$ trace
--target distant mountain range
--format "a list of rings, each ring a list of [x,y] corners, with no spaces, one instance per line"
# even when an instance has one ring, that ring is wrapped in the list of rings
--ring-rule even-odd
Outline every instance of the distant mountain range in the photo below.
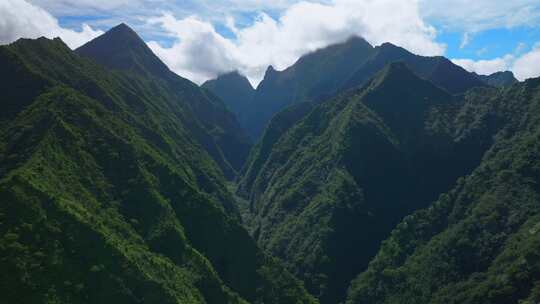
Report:
[[[467,72],[444,57],[423,57],[388,43],[374,47],[358,36],[301,57],[294,65],[280,72],[270,67],[256,89],[238,71],[225,74],[200,86],[171,72],[131,28],[123,23],[72,52],[60,39],[23,39],[0,48],[0,258],[0,303],[139,303],[332,304],[415,303],[526,304],[540,301],[540,78],[518,82],[510,71],[485,76]]]
[[[255,90],[251,88],[247,79],[236,72],[225,74],[202,85],[220,97],[231,110],[237,114],[243,126],[254,141],[258,140],[270,120],[276,113],[290,105],[299,102],[318,102],[334,95],[338,92],[364,84],[389,63],[396,62],[403,62],[419,76],[430,81],[453,94],[458,94],[474,87],[493,86],[504,86],[517,82],[511,72],[499,73],[488,76],[482,76],[468,72],[443,57],[427,57],[415,55],[400,47],[387,43],[374,47],[362,38],[354,37],[343,43],[332,45],[301,57],[296,63],[283,71],[277,71],[271,66],[267,69],[264,78]]]

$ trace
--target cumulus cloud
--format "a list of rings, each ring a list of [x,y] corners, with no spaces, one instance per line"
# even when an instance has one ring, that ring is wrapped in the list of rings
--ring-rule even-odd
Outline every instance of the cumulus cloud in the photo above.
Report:
[[[174,71],[186,78],[199,83],[216,75],[221,72],[235,69],[238,62],[235,57],[235,48],[234,44],[217,33],[213,26],[209,23],[204,22],[195,17],[190,17],[180,20],[175,19],[171,14],[166,14],[161,17],[150,20],[151,23],[158,23],[162,25],[165,30],[176,37],[180,37],[180,41],[169,48],[164,48],[155,42],[149,42],[148,44],[153,51]]]
[[[506,56],[498,58],[487,60],[477,60],[477,61],[470,59],[453,59],[452,62],[463,67],[464,68],[469,71],[484,75],[488,75],[498,71],[510,70],[511,64],[514,60],[514,56],[510,55],[506,55]]]
[[[83,24],[76,30],[60,25],[54,16],[101,16],[88,19],[95,26],[103,27],[126,21],[136,25],[137,30],[147,37],[151,37],[161,42],[151,41],[147,44],[173,71],[198,83],[228,71],[238,70],[246,75],[255,85],[261,80],[268,65],[282,70],[294,63],[301,55],[325,46],[343,41],[353,35],[361,36],[374,45],[389,41],[422,55],[443,55],[447,46],[436,41],[437,32],[433,26],[446,30],[463,33],[460,48],[465,48],[478,32],[494,28],[508,28],[524,26],[538,26],[540,22],[540,2],[536,0],[479,0],[472,2],[468,0],[324,0],[186,0],[182,2],[155,0],[0,0],[0,44],[11,42],[21,37],[34,38],[41,36],[62,38],[70,47],[75,48],[102,33],[88,24]],[[487,60],[453,59],[469,70],[485,74],[501,70],[513,70],[519,79],[538,75],[538,47],[526,53],[521,46],[520,51],[498,58]],[[215,24],[227,27],[232,36],[216,29]],[[156,8],[165,11],[156,15]]]
[[[535,48],[531,51],[523,55],[516,59],[513,63],[512,70],[517,76],[521,80],[534,77],[538,77],[540,74],[540,45],[537,44]]]
[[[85,23],[80,31],[76,31],[64,28],[59,25],[58,20],[46,11],[39,7],[31,4],[23,0],[2,0],[0,3],[0,44],[10,43],[19,38],[36,38],[42,36],[50,38],[59,37],[73,49],[96,37],[103,31],[95,30]]]
[[[502,57],[486,60],[456,59],[452,60],[454,63],[461,66],[467,70],[473,72],[486,75],[499,71],[509,70],[513,72],[518,80],[524,80],[528,78],[537,77],[540,75],[540,44],[536,44],[530,51],[523,54],[519,53],[509,54]],[[518,48],[521,49],[522,45]]]
[[[160,25],[167,33],[176,38],[176,42],[170,47],[164,47],[156,42],[149,42],[150,47],[177,73],[198,82],[215,76],[220,73],[236,69],[248,76],[254,84],[260,81],[267,66],[272,65],[279,70],[288,67],[303,54],[331,44],[343,41],[353,35],[362,36],[371,43],[376,45],[385,42],[391,42],[402,46],[416,53],[426,55],[440,55],[444,53],[445,45],[435,42],[436,32],[435,28],[425,23],[420,16],[417,0],[405,0],[397,2],[392,0],[334,0],[327,3],[320,3],[303,1],[291,5],[276,19],[264,13],[260,14],[252,24],[246,27],[237,28],[233,18],[229,16],[227,25],[236,36],[232,38],[226,38],[216,31],[212,24],[192,16],[187,18],[177,19],[170,13],[151,19],[151,23]]]

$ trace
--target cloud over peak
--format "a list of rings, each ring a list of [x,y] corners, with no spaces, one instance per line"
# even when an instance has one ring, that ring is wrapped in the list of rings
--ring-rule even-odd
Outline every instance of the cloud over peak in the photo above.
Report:
[[[156,42],[149,42],[150,47],[176,72],[198,82],[214,77],[220,73],[237,70],[248,76],[253,83],[258,83],[262,78],[267,66],[272,65],[278,69],[283,69],[291,65],[303,54],[336,43],[341,42],[354,35],[363,37],[374,45],[389,42],[400,45],[416,53],[426,55],[442,55],[446,46],[436,42],[436,29],[421,20],[417,0],[392,1],[386,0],[373,1],[369,0],[335,0],[325,4],[303,1],[291,5],[276,19],[263,12],[258,14],[252,24],[246,27],[237,28],[233,17],[229,17],[226,24],[235,37],[227,38],[217,32],[212,24],[192,16],[178,19],[171,13],[166,13],[149,21],[160,26],[169,34],[175,37],[176,41],[171,47],[164,47]]]
[[[510,50],[493,53],[489,44],[478,48],[475,56],[469,50],[482,36],[483,31],[494,29],[535,29],[540,26],[540,2],[536,0],[480,0],[472,2],[465,0],[337,0],[190,0],[180,1],[144,0],[0,0],[0,44],[9,43],[19,38],[61,37],[71,48],[75,48],[103,33],[100,29],[105,29],[122,22],[129,22],[146,38],[150,47],[173,71],[198,83],[226,72],[238,70],[256,84],[260,81],[269,65],[281,70],[293,64],[300,56],[320,48],[344,41],[352,36],[361,36],[374,45],[390,42],[421,55],[445,55],[447,47],[444,42],[454,43],[447,33],[462,35],[460,49],[449,48],[450,58],[469,70],[484,74],[507,69],[512,70],[520,80],[540,74],[539,62],[540,50],[532,47],[527,53],[519,52],[503,55]],[[531,47],[539,38],[533,35],[527,40],[510,42],[514,44],[524,42]],[[500,46],[508,43],[503,36],[496,44]],[[494,58],[487,60],[470,60],[487,56]],[[66,26],[66,21],[76,27]]]

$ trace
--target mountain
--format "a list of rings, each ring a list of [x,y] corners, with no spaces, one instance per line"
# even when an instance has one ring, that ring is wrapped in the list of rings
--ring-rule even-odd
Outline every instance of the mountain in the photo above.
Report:
[[[123,24],[82,48],[86,50],[94,49],[100,52],[79,55],[82,51],[73,52],[59,39],[20,40],[10,45],[0,47],[0,89],[3,93],[0,103],[0,248],[0,295],[8,303],[316,303],[299,282],[279,262],[262,252],[240,223],[238,210],[221,171],[223,163],[209,147],[226,148],[213,141],[231,131],[219,118],[232,117],[218,99],[208,96],[195,85],[158,67],[162,65],[139,44],[123,45],[121,41],[133,41],[132,31]],[[208,121],[200,121],[203,110],[211,111]],[[100,54],[115,56],[109,65]],[[108,50],[105,41],[119,42]]]
[[[106,32],[106,33],[98,37],[78,48],[76,52],[80,55],[94,59],[99,64],[115,69],[126,70],[148,76],[155,76],[176,78],[164,63],[149,49],[144,41],[139,37],[137,33],[123,23]]]
[[[216,79],[205,82],[201,87],[210,91],[221,98],[226,105],[236,116],[242,125],[246,125],[247,121],[245,110],[252,106],[253,97],[255,93],[255,91],[248,79],[237,72],[232,72],[221,75]]]
[[[360,37],[354,37],[343,43],[332,45],[301,57],[295,64],[283,71],[277,71],[271,66],[267,69],[264,78],[257,88],[252,101],[248,102],[237,112],[245,129],[254,141],[259,139],[268,123],[275,114],[294,103],[301,102],[319,102],[346,90],[365,84],[388,64],[395,62],[404,62],[416,74],[453,94],[460,94],[474,87],[486,87],[491,85],[479,79],[477,75],[470,73],[443,57],[428,57],[416,55],[400,47],[387,43],[374,47]],[[232,100],[243,100],[247,97],[244,92],[239,95],[230,91],[221,90],[213,92],[223,99]]]
[[[374,75],[388,64],[394,62],[404,62],[413,71],[421,77],[428,80],[453,94],[463,93],[469,89],[476,87],[484,87],[487,85],[473,74],[454,64],[446,58],[441,56],[432,57],[428,57],[416,55],[402,48],[389,43],[385,43],[380,46],[376,47],[370,59],[361,67],[356,72],[348,81],[345,87],[350,88],[366,83]]]
[[[237,112],[231,107],[237,114],[249,136],[255,141],[259,139],[267,124],[276,113],[297,102],[304,102],[315,101],[334,94],[354,72],[371,54],[373,47],[362,38],[354,37],[345,42],[334,45],[315,51],[300,58],[295,64],[283,71],[276,71],[271,65],[267,70],[263,79],[254,93],[249,90],[233,90],[235,91],[208,88],[223,100],[241,100],[243,105]],[[216,87],[232,87],[231,74],[225,78],[221,77],[206,84],[207,88],[211,84]],[[242,82],[236,76],[236,83]],[[241,92],[248,92],[248,96]],[[241,93],[240,96],[233,92]],[[243,101],[249,99],[253,95],[249,101]]]
[[[313,109],[314,103],[304,102],[295,104],[283,110],[274,116],[268,125],[261,140],[254,146],[240,176],[238,192],[245,197],[249,195],[249,191],[252,187],[258,174],[260,173],[270,154],[274,146],[281,137],[285,133],[299,121],[303,118]]]
[[[397,62],[388,65],[365,85],[343,93],[297,115],[289,109],[277,115],[267,129],[265,134],[248,159],[238,191],[250,204],[249,229],[260,246],[284,261],[289,270],[305,282],[307,289],[324,303],[335,303],[345,300],[346,291],[352,279],[366,268],[382,242],[401,219],[418,209],[427,207],[441,193],[449,190],[460,176],[470,173],[480,162],[482,156],[492,143],[491,136],[500,123],[483,110],[481,91],[491,92],[496,89],[479,88],[470,102],[471,94],[457,97],[413,73],[405,63]],[[281,123],[282,128],[275,128],[281,116],[288,117],[290,112],[292,125]]]
[[[444,194],[430,207],[408,216],[396,227],[366,271],[353,282],[349,291],[347,303],[532,303],[540,301],[540,186],[540,79],[536,78],[499,90],[484,92],[470,99],[464,106],[470,108],[464,119],[475,118],[481,124],[485,115],[496,117],[503,123],[494,135],[494,143],[485,154],[479,166],[469,175],[460,179],[452,190]]]
[[[184,100],[184,106],[189,107],[196,121],[190,122],[189,129],[198,142],[205,148],[219,165],[227,178],[232,179],[241,168],[250,149],[249,139],[233,114],[228,111],[222,101],[218,98],[201,90],[193,83],[171,72],[152,52],[141,38],[130,28],[124,24],[120,24],[102,35],[80,47],[75,52],[82,56],[89,58],[98,63],[113,69],[137,74],[148,79],[153,79],[174,95],[163,97]]]
[[[511,71],[505,71],[503,72],[498,72],[488,75],[480,75],[476,74],[477,77],[488,85],[496,87],[502,87],[511,85],[516,83],[519,82]]]

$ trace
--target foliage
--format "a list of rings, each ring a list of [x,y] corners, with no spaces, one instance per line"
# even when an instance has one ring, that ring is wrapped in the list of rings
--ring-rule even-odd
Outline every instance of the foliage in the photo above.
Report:
[[[250,229],[260,246],[285,261],[290,270],[306,283],[306,288],[326,304],[344,300],[350,281],[365,268],[376,253],[381,243],[400,220],[414,211],[428,206],[442,192],[449,190],[460,176],[470,173],[480,162],[482,156],[492,143],[490,139],[502,124],[489,108],[484,109],[480,96],[496,91],[492,89],[477,89],[466,96],[456,97],[417,76],[404,63],[393,63],[382,70],[364,86],[341,94],[317,106],[306,115],[295,117],[292,127],[285,118],[292,110],[287,110],[274,118],[261,141],[253,150],[239,187],[239,194],[250,200],[252,216]]]
[[[347,303],[534,303],[540,300],[538,292],[540,277],[538,222],[540,218],[540,196],[538,184],[540,180],[540,128],[540,80],[533,79],[493,93],[484,105],[505,118],[506,122],[495,137],[495,142],[471,175],[461,179],[454,189],[440,197],[430,208],[416,212],[402,221],[384,243],[376,258],[370,263],[369,268],[354,281],[350,288]]]
[[[279,264],[262,253],[239,222],[239,214],[214,154],[204,148],[219,146],[196,114],[206,102],[211,102],[216,113],[224,108],[216,98],[199,99],[206,94],[196,86],[179,79],[168,79],[121,70],[111,70],[73,52],[59,40],[40,39],[36,40],[21,40],[11,45],[0,47],[0,62],[10,68],[0,71],[0,82],[7,93],[0,101],[11,110],[0,119],[0,259],[2,300],[11,303],[257,303],[315,303],[297,279],[282,269]]]

